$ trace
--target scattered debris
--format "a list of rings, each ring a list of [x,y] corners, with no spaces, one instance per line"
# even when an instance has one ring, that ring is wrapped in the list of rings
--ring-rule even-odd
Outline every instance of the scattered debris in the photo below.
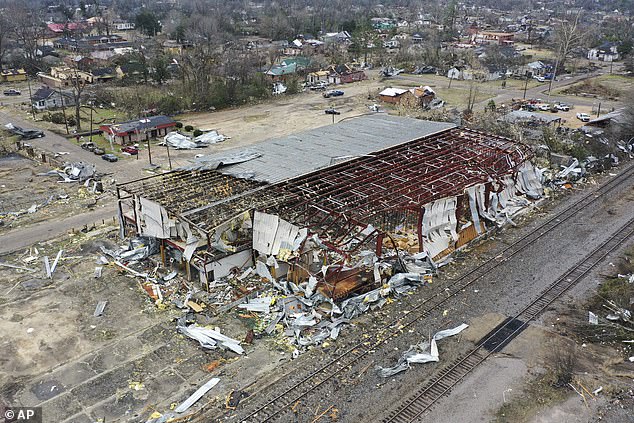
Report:
[[[206,383],[197,390],[186,400],[174,410],[177,413],[182,413],[192,406],[195,403],[204,395],[211,389],[215,386],[220,382],[220,378],[213,378]]]
[[[107,307],[108,301],[106,300],[102,301],[99,301],[96,307],[95,311],[93,315],[95,317],[99,317],[102,315],[103,315],[106,305]]]
[[[218,346],[224,349],[228,349],[240,355],[244,353],[244,349],[240,346],[240,342],[221,334],[218,328],[214,330],[194,324],[187,326],[183,317],[177,323],[178,331],[187,336],[198,341],[203,348],[214,349]]]
[[[377,373],[384,378],[393,376],[410,368],[410,363],[416,363],[439,362],[439,355],[436,341],[440,340],[447,337],[454,336],[458,334],[469,326],[466,324],[462,324],[454,328],[441,331],[433,335],[430,342],[424,341],[416,345],[411,346],[402,356],[398,361],[396,365],[390,368],[385,368],[380,366],[376,366]]]
[[[239,404],[242,399],[246,398],[250,395],[246,392],[238,390],[232,390],[227,396],[225,404],[226,409],[235,410]]]

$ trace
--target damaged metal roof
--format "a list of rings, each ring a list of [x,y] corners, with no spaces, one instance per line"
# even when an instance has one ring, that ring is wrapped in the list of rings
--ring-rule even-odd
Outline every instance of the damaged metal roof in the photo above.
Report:
[[[226,175],[241,177],[247,175],[252,179],[263,182],[275,183],[305,174],[347,160],[427,136],[457,126],[451,123],[426,121],[412,118],[391,116],[384,114],[374,114],[344,120],[336,124],[321,127],[280,138],[271,139],[249,147],[249,151],[259,153],[258,157],[239,163],[219,167],[218,171]],[[245,148],[238,148],[202,157],[192,162],[192,168],[200,169],[200,164],[225,162],[229,156],[241,154]]]

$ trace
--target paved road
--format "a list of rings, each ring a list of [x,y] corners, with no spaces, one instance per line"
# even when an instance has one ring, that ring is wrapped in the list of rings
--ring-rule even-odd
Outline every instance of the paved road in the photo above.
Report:
[[[98,172],[106,175],[110,175],[119,182],[122,182],[148,176],[139,163],[132,159],[123,160],[113,163],[104,161],[99,157],[88,151],[84,150],[73,140],[68,139],[45,129],[32,120],[28,121],[20,117],[9,108],[4,108],[0,113],[0,124],[3,126],[9,122],[27,129],[42,129],[45,133],[45,137],[26,141],[34,146],[53,154],[61,152],[66,152],[71,153],[65,156],[65,161],[81,161],[95,164]]]
[[[0,244],[0,255],[26,248],[34,244],[58,237],[74,229],[79,230],[86,225],[90,225],[94,223],[101,223],[102,220],[109,220],[116,215],[116,206],[113,204],[85,213],[74,215],[61,220],[51,220],[25,227],[20,227],[10,231],[2,235],[2,241]]]

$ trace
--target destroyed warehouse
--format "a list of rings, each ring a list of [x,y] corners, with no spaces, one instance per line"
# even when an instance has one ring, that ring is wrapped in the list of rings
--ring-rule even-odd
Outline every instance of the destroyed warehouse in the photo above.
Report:
[[[317,283],[317,289],[332,298],[340,298],[362,287],[380,284],[394,272],[424,273],[416,264],[421,259],[433,263],[476,238],[488,229],[505,223],[517,212],[542,195],[538,174],[530,162],[531,153],[528,147],[508,139],[444,123],[383,115],[368,115],[259,144],[247,150],[232,150],[195,159],[187,168],[118,185],[119,210],[123,236],[142,235],[159,239],[163,265],[184,269],[189,279],[199,279],[204,287],[229,275],[237,275],[254,268],[258,275],[270,281],[283,280],[296,284]],[[385,265],[392,258],[397,266]]]

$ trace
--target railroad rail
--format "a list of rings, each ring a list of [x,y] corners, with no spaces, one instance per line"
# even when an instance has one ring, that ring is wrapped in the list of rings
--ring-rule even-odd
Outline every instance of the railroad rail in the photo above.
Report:
[[[398,406],[383,422],[408,423],[417,420],[439,400],[447,394],[481,363],[494,353],[500,350],[526,327],[530,321],[534,320],[538,316],[552,303],[582,279],[610,253],[621,245],[634,234],[634,218],[633,218],[549,286],[532,302],[511,319],[506,321],[479,342],[476,347],[449,365],[434,378]]]
[[[633,175],[634,163],[624,169],[616,176],[579,199],[506,247],[497,255],[474,268],[455,280],[449,291],[439,292],[423,300],[414,306],[405,318],[399,318],[387,324],[367,338],[354,345],[307,374],[289,374],[284,377],[284,387],[277,392],[257,402],[241,416],[237,417],[239,421],[247,422],[260,421],[271,421],[289,411],[294,404],[315,391],[328,381],[350,368],[387,340],[399,335],[399,331],[392,331],[396,326],[404,330],[424,318],[480,279],[553,230],[576,215],[586,207],[609,193]],[[475,354],[467,360],[477,360]]]

